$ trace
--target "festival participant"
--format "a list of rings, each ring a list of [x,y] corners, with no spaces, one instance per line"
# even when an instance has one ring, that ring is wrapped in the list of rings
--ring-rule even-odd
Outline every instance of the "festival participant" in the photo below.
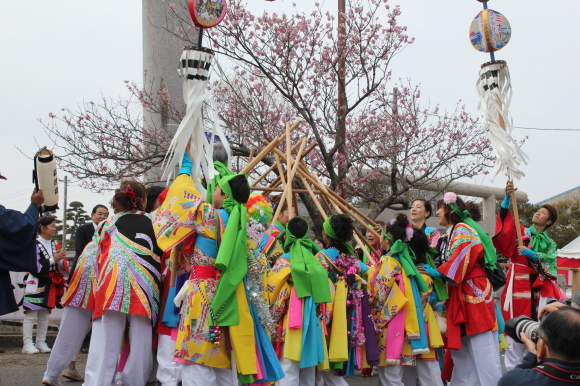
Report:
[[[415,384],[418,378],[421,384],[432,385],[442,384],[435,349],[444,345],[430,301],[433,290],[433,281],[428,275],[421,273],[417,266],[422,267],[426,264],[426,256],[429,246],[427,237],[422,230],[412,227],[406,215],[398,213],[395,220],[391,220],[382,236],[381,243],[383,248],[390,252],[382,257],[379,266],[373,267],[369,270],[370,291],[373,296],[373,314],[377,325],[381,330],[379,337],[379,346],[382,350],[378,371],[381,384],[398,386]],[[414,369],[415,365],[417,371],[407,374],[406,369]]]
[[[328,358],[331,371],[320,371],[326,385],[348,385],[342,375],[353,376],[355,368],[377,365],[379,360],[375,334],[370,315],[370,306],[367,292],[361,276],[369,267],[356,258],[355,253],[349,242],[353,238],[354,228],[353,220],[346,214],[338,214],[330,217],[323,223],[323,238],[329,247],[319,252],[316,256],[328,272],[335,289],[335,296],[332,304],[327,306],[327,311],[324,316],[328,325]],[[367,359],[365,364],[363,358]]]
[[[521,314],[537,320],[538,311],[551,299],[562,299],[562,292],[557,285],[557,245],[545,232],[557,221],[557,211],[553,206],[545,204],[533,215],[531,228],[521,227],[525,247],[518,249],[517,238],[514,218],[509,209],[511,201],[511,194],[516,191],[509,180],[506,186],[506,195],[502,203],[496,222],[496,233],[493,239],[494,245],[499,252],[510,260],[509,270],[507,274],[508,281],[504,287],[501,296],[501,307],[505,321]],[[507,371],[511,370],[520,363],[526,352],[525,345],[514,341],[508,335],[507,339],[508,346],[505,352],[505,364]]]
[[[429,240],[429,246],[433,248],[437,248],[441,234],[436,228],[427,226],[425,221],[432,216],[432,207],[430,202],[424,199],[416,199],[412,201],[410,212],[410,216],[413,226],[418,229],[423,230],[427,236]]]
[[[288,223],[289,219],[288,203],[285,201],[282,205],[279,215],[275,223],[268,228],[260,245],[263,251],[268,257],[271,264],[274,264],[277,260],[284,252],[283,246],[284,242],[286,224]],[[276,195],[271,198],[271,203],[272,201],[274,212],[280,204],[282,195]]]
[[[367,265],[372,265],[375,261],[379,261],[381,257],[386,251],[382,251],[380,244],[380,240],[371,231],[372,226],[368,224],[366,231],[365,236],[370,245],[371,245],[372,249],[367,245],[364,247],[371,256],[371,263],[367,256],[360,247],[355,248],[355,252],[358,258],[362,261]],[[382,228],[385,226],[385,221],[379,220],[375,223]]]
[[[247,299],[242,296],[244,288],[242,282],[247,271],[247,248],[246,209],[244,205],[249,196],[249,185],[244,174],[225,176],[218,183],[213,195],[213,206],[204,202],[189,176],[180,175],[171,186],[165,203],[161,208],[155,221],[159,243],[166,251],[189,237],[202,235],[210,240],[217,240],[217,259],[200,250],[195,250],[188,261],[179,261],[180,269],[191,272],[190,279],[185,284],[176,298],[176,303],[181,305],[181,318],[177,335],[175,359],[183,364],[183,385],[205,385],[209,383],[219,385],[232,385],[231,361],[228,341],[222,342],[222,331],[228,326],[228,336],[231,343],[240,381],[246,384],[260,380],[256,360],[257,345],[243,346],[243,330],[253,321],[247,307]],[[216,207],[223,207],[229,216],[225,229],[222,219],[216,215]]]
[[[449,296],[447,303],[447,348],[451,350],[451,355],[454,365],[451,380],[451,385],[483,386],[496,384],[501,376],[501,370],[497,332],[497,323],[492,286],[484,269],[495,267],[495,251],[488,237],[475,223],[480,217],[478,206],[472,202],[463,202],[456,194],[449,192],[437,203],[439,224],[447,228],[449,243],[442,252],[444,263],[437,270],[452,284],[448,286]],[[437,272],[426,271],[433,276],[437,276]]]
[[[155,185],[147,187],[147,205],[145,209],[145,213],[151,213],[155,211],[160,205],[163,197],[162,193],[167,189],[162,186]],[[159,199],[161,195],[161,200]]]
[[[326,244],[323,239],[322,236],[316,236],[315,238],[314,236],[313,242],[321,249],[326,249]]]
[[[145,187],[136,180],[124,180],[116,191],[112,201],[115,214],[101,225],[98,240],[98,277],[94,292],[94,318],[90,349],[85,374],[85,386],[97,386],[108,385],[114,377],[121,348],[123,334],[126,324],[130,323],[129,333],[130,351],[122,375],[122,383],[128,385],[144,385],[148,379],[152,364],[152,325],[156,321],[159,309],[160,251],[157,245],[151,221],[143,211],[147,203],[147,195]]]
[[[268,278],[268,291],[271,307],[271,314],[278,328],[276,347],[285,376],[276,384],[281,386],[302,385],[314,385],[316,366],[325,360],[325,350],[323,330],[317,315],[318,305],[331,302],[331,297],[327,273],[313,253],[318,249],[309,238],[309,225],[302,217],[294,217],[287,223],[285,248],[287,252],[278,258],[271,271]]]
[[[45,341],[48,328],[48,319],[52,309],[56,307],[62,308],[60,302],[66,288],[66,277],[69,271],[66,259],[66,251],[61,249],[60,245],[51,239],[56,236],[56,217],[41,217],[38,221],[37,256],[37,266],[35,270],[30,272],[24,276],[23,285],[25,289],[22,303],[25,314],[23,325],[23,334],[24,346],[22,352],[27,354],[50,353],[51,351]],[[37,324],[36,344],[32,343],[33,326]]]
[[[42,190],[34,190],[31,196],[31,201],[27,209],[24,213],[8,209],[0,204],[0,316],[17,311],[18,307],[14,295],[9,272],[28,272],[34,270],[37,266],[37,250],[36,240],[38,225],[39,209],[44,202],[44,196]],[[6,178],[0,174],[0,179],[6,180]]]

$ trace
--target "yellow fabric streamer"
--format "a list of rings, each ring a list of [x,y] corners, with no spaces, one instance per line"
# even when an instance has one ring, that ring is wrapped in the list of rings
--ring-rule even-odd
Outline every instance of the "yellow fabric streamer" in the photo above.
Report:
[[[236,287],[236,297],[238,304],[238,308],[240,321],[239,325],[229,326],[229,333],[238,372],[243,375],[258,374],[256,356],[257,354],[253,320],[250,311],[243,281]]]
[[[347,288],[346,283],[344,279],[339,279],[336,285],[336,294],[334,299],[333,312],[333,319],[330,336],[329,351],[329,362],[343,362],[348,360],[348,345],[347,322],[346,308]]]

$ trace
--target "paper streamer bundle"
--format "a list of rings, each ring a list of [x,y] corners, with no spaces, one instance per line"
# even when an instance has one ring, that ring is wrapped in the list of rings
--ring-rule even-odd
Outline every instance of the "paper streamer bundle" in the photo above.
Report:
[[[186,113],[173,138],[164,161],[165,170],[162,177],[168,180],[173,177],[176,167],[181,164],[183,155],[189,144],[189,154],[194,163],[192,177],[199,192],[205,195],[205,191],[200,182],[202,172],[207,182],[216,174],[212,159],[212,148],[204,132],[202,110],[211,68],[214,57],[214,51],[205,48],[185,47],[181,57],[178,71],[182,80],[184,100],[186,104]]]
[[[520,169],[521,164],[527,164],[528,158],[511,135],[513,124],[509,111],[512,95],[512,91],[508,66],[505,61],[492,61],[482,65],[476,85],[478,100],[478,107],[484,115],[489,126],[488,134],[492,145],[497,157],[496,163],[490,177],[492,181],[500,173],[505,173],[509,180],[518,179],[525,175]]]
[[[59,209],[58,205],[59,199],[56,158],[53,152],[45,147],[36,152],[34,159],[33,181],[36,185],[36,188],[42,190],[45,199],[43,209],[43,211],[53,211]]]

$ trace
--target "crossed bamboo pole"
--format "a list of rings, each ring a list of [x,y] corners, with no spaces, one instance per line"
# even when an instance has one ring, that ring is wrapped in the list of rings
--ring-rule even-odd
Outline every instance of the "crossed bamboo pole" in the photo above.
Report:
[[[289,218],[294,217],[296,193],[308,193],[324,219],[328,218],[328,213],[334,212],[348,214],[359,224],[368,229],[376,238],[380,240],[380,236],[374,229],[376,223],[333,191],[326,187],[315,172],[311,172],[303,161],[304,157],[315,148],[317,144],[311,144],[305,151],[306,139],[302,139],[292,146],[290,142],[290,134],[300,123],[299,121],[291,125],[287,122],[285,134],[269,142],[264,140],[263,142],[266,147],[257,155],[251,159],[250,163],[244,168],[243,173],[251,170],[264,158],[272,152],[276,161],[252,184],[252,190],[260,190],[269,193],[273,191],[281,192],[281,198],[273,218],[273,224],[279,216],[284,203],[288,201]],[[368,246],[375,256],[380,256],[356,227],[354,239],[370,261],[376,262],[375,258],[364,246]],[[278,176],[268,187],[263,188],[256,185],[277,168]],[[293,184],[295,177],[301,181],[306,189],[295,189]],[[276,147],[284,140],[286,141],[286,153],[283,152]],[[321,202],[325,205],[326,210],[322,207]],[[281,184],[284,189],[278,189]],[[295,159],[291,155],[295,153]]]

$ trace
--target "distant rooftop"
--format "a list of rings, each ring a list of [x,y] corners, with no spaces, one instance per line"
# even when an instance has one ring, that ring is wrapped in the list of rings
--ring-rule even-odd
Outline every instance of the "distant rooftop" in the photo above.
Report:
[[[580,189],[580,186],[576,186],[578,187],[573,188],[556,195],[544,200],[537,203],[535,204],[537,205],[541,205],[547,202],[557,198],[561,196],[576,190]]]

